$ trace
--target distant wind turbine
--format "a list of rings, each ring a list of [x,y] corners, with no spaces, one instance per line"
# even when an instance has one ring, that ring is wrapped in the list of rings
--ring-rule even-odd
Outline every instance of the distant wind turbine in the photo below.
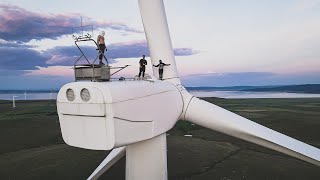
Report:
[[[13,96],[15,95],[12,96],[13,102],[13,108],[17,107],[15,105],[15,98],[19,96]]]
[[[52,99],[52,91],[51,89],[49,97],[51,101]]]
[[[25,95],[25,100],[27,100],[27,94],[25,90],[24,97]]]

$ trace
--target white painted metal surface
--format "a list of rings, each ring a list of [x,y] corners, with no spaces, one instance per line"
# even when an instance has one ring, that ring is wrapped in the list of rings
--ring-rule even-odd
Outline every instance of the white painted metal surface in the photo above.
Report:
[[[163,79],[170,79],[177,84],[180,84],[180,79],[179,79],[173,50],[169,31],[163,2],[162,0],[139,0],[139,4],[140,12],[143,23],[146,36],[150,53],[151,61],[154,65],[158,64],[160,59],[167,64],[172,64],[169,66],[165,66],[164,70]],[[159,77],[158,68],[153,67],[153,73],[155,77]]]
[[[102,162],[88,178],[88,180],[95,180],[97,179],[114,164],[124,156],[125,156],[126,152],[126,147],[120,147],[112,150],[108,155]]]
[[[170,83],[161,81],[140,81],[120,82],[107,83],[95,82],[80,82],[70,83],[62,87],[58,94],[57,103],[59,119],[63,138],[66,143],[72,146],[89,149],[106,150],[127,145],[155,137],[171,129],[182,114],[183,104],[181,95],[176,87]],[[86,102],[81,99],[80,93],[85,87],[90,93],[91,99]],[[68,89],[74,90],[74,101],[68,100],[66,93]]]
[[[126,155],[126,180],[167,180],[167,154],[166,137],[165,133],[154,138],[127,146]]]
[[[207,102],[194,97],[191,101],[189,105],[185,115],[185,119],[189,121],[204,127],[248,141],[283,153],[314,164],[320,166],[320,150],[314,147],[265,127],[240,116],[217,106],[213,104]]]

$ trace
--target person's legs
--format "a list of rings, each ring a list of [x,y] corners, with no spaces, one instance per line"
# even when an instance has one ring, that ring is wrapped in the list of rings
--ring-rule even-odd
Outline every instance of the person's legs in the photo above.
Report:
[[[159,79],[162,80],[163,73],[163,69],[159,69]]]
[[[100,63],[102,63],[102,59],[104,55],[104,53],[106,46],[103,44],[99,44],[99,57]]]
[[[99,53],[98,51],[99,55],[99,59],[101,63],[103,55],[102,52],[102,46],[103,45],[99,44]]]
[[[139,69],[139,73],[138,77],[140,78],[142,70],[141,66]]]
[[[145,75],[145,67],[142,67],[142,77],[146,76]]]

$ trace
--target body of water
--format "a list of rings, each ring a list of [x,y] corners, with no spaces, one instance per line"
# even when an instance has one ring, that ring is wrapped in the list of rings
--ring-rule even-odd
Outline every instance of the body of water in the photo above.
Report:
[[[188,91],[192,94],[197,97],[216,97],[229,99],[258,98],[320,98],[320,94],[314,94],[300,93],[296,93],[276,92],[266,92],[238,91]]]
[[[236,91],[197,91],[193,90],[195,91],[189,91],[191,94],[197,97],[216,97],[229,99],[258,98],[320,98],[320,94],[295,93],[275,92],[258,92]],[[27,94],[27,100],[43,100],[56,99],[57,97],[57,93],[29,93],[31,94]],[[23,94],[0,94],[0,100],[12,100],[12,96],[18,96],[14,98],[17,100],[24,100],[26,96],[22,93]]]

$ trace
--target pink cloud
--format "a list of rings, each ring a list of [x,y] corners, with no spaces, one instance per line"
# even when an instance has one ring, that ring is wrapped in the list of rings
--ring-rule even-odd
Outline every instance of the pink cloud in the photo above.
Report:
[[[49,14],[33,12],[27,10],[17,6],[2,4],[0,2],[0,38],[9,41],[14,41],[27,42],[33,39],[37,39],[37,40],[46,38],[55,39],[63,35],[71,34],[71,28],[79,26],[79,20],[80,14],[69,13],[67,14]],[[86,24],[92,25],[94,29],[101,28],[109,29],[124,32],[139,33],[143,33],[143,31],[129,26],[129,25],[123,23],[106,21],[97,21],[89,17],[81,16],[86,19]]]
[[[68,66],[55,66],[45,67],[35,66],[39,69],[35,70],[31,70],[26,73],[27,76],[73,76],[74,74],[74,72],[72,68]]]

